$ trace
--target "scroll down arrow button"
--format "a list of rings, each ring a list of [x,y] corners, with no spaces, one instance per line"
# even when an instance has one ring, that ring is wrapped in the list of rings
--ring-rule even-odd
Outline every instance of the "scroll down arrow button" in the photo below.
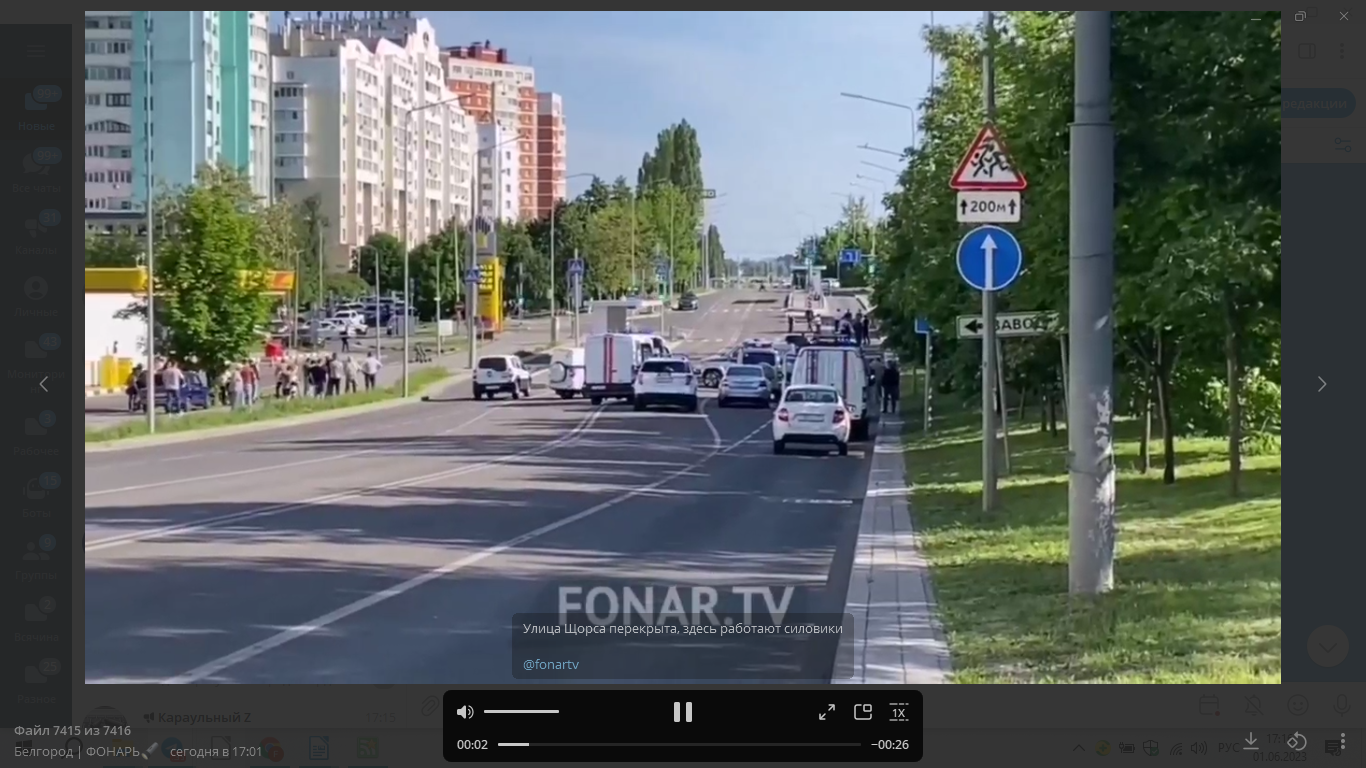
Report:
[[[1318,378],[1320,379],[1321,385],[1318,391],[1322,391],[1327,385],[1326,381],[1320,376]]]

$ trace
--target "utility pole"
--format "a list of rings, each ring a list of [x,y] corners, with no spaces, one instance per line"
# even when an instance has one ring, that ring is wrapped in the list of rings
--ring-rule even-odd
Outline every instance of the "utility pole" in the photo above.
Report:
[[[555,255],[555,221],[558,202],[552,199],[552,205],[550,213],[549,230],[549,301],[551,340],[552,346],[558,342],[558,319],[556,313]]]
[[[367,245],[366,247],[371,251],[374,260],[375,290],[375,355],[377,359],[382,358],[381,323],[381,287],[380,250]]]
[[[997,507],[997,444],[994,391],[996,378],[995,339],[996,324],[995,313],[995,293],[991,290],[983,290],[982,295],[983,334],[982,353],[982,461],[983,486],[982,503],[984,512],[990,512]],[[995,99],[994,54],[994,12],[984,10],[983,98],[987,123],[994,122],[996,110]],[[994,256],[989,252],[986,256],[988,288],[992,286],[991,264]]]
[[[442,354],[441,310],[442,306],[441,283],[441,252],[439,247],[434,247],[436,264],[435,285],[435,299],[434,306],[436,329],[436,355],[439,359]],[[450,227],[454,230],[455,224],[454,216],[452,216]]]
[[[144,83],[147,99],[143,106],[144,116],[144,148],[145,182],[147,301],[146,347],[147,357],[146,386],[144,400],[149,434],[154,433],[156,424],[155,407],[156,353],[155,329],[154,244],[152,146],[151,88],[152,26],[150,12],[144,12]]]
[[[582,273],[575,273],[571,278],[573,308],[572,313],[572,325],[573,345],[578,346],[580,339],[580,313],[582,305]],[[574,263],[579,263],[579,250],[574,248]]]
[[[1107,11],[1081,11],[1076,13],[1074,122],[1071,127],[1070,168],[1069,326],[1069,397],[1067,402],[1069,454],[1069,594],[1095,595],[1113,588],[1115,528],[1115,471],[1113,449],[1113,426],[1114,158],[1114,132],[1111,120],[1111,13]]]

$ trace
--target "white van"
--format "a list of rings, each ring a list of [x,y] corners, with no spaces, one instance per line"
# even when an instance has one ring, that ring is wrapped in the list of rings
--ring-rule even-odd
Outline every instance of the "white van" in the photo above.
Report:
[[[860,350],[854,347],[808,346],[797,352],[788,386],[812,385],[834,387],[852,415],[850,440],[867,440],[871,415],[869,409],[869,395],[871,388],[865,363]]]
[[[605,399],[633,400],[634,395],[633,387],[637,371],[644,360],[670,357],[671,353],[666,343],[661,337],[649,334],[601,333],[590,335],[585,342],[585,366],[584,391],[593,405],[599,405]]]
[[[552,352],[549,373],[549,387],[563,399],[571,399],[577,395],[583,395],[585,380],[585,370],[586,350],[581,347],[559,349]]]

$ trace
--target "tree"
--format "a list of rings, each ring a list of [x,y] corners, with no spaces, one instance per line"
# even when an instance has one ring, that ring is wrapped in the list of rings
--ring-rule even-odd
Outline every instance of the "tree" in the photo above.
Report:
[[[386,233],[379,233],[372,236],[359,251],[359,277],[375,290],[375,278],[377,261],[379,270],[379,282],[377,288],[382,294],[404,293],[403,277],[404,251],[402,243],[393,235]],[[410,262],[410,273],[413,268]]]
[[[86,231],[84,253],[86,267],[97,268],[128,268],[140,266],[143,262],[145,255],[145,239],[125,232],[117,232],[113,234],[97,234]]]
[[[158,246],[155,284],[165,334],[163,350],[172,359],[197,367],[216,377],[233,362],[258,354],[262,329],[269,319],[273,298],[267,293],[268,273],[274,266],[260,249],[261,227],[258,208],[248,186],[234,170],[219,165],[202,168],[194,185],[178,193],[168,213],[168,237]]]
[[[1163,435],[1164,480],[1176,482],[1175,438],[1187,434],[1227,434],[1235,492],[1241,446],[1279,424],[1279,386],[1263,372],[1278,372],[1280,324],[1279,25],[1247,25],[1238,14],[1218,12],[1119,12],[1114,15],[1113,94],[1116,141],[1116,365],[1121,374],[1121,404],[1135,415],[1156,411]],[[936,327],[951,327],[956,315],[978,313],[978,297],[958,277],[954,254],[962,230],[952,213],[952,192],[944,184],[981,121],[981,30],[940,28],[927,31],[926,42],[943,66],[923,111],[920,146],[908,154],[897,192],[888,198],[892,213],[883,227],[873,227],[881,259],[873,299],[890,342],[914,355],[914,318],[925,317]],[[1030,184],[1025,220],[1014,229],[1030,259],[1012,289],[998,295],[999,311],[1067,311],[1069,182],[1067,162],[1073,92],[1073,18],[1071,12],[1007,12],[996,50],[997,122]],[[1012,343],[1006,362],[1012,389],[1051,405],[1057,398],[1058,345],[1045,341]],[[938,377],[946,391],[978,389],[977,345],[962,345],[950,336],[935,342],[943,360]],[[844,217],[812,243],[828,259],[835,239],[866,245],[847,208]],[[1244,405],[1244,380],[1255,390]],[[1255,400],[1257,415],[1242,413]]]

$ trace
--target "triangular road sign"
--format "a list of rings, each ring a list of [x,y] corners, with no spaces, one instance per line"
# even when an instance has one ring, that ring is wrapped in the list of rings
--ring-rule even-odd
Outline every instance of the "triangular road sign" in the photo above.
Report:
[[[967,152],[950,181],[950,187],[956,190],[1022,191],[1027,188],[1027,180],[1017,168],[994,126],[988,123],[981,130]]]

